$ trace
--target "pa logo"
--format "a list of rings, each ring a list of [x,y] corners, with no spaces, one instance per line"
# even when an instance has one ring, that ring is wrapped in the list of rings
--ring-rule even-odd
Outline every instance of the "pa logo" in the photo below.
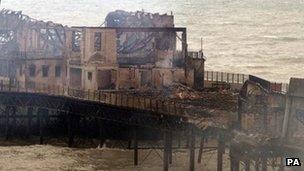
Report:
[[[299,158],[286,158],[286,166],[301,166],[301,163]]]

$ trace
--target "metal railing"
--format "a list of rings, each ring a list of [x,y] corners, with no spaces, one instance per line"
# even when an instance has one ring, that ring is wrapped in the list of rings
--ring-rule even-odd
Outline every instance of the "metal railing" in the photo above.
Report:
[[[232,73],[213,71],[205,71],[204,74],[204,80],[210,82],[223,82],[231,84],[243,84],[249,79],[249,75],[245,74],[236,73]],[[281,92],[286,93],[288,89],[288,85],[287,83],[271,82],[270,83],[270,90],[276,92]]]
[[[224,82],[229,83],[242,84],[246,82],[249,78],[249,75],[244,74],[232,73],[223,72],[211,71],[205,71],[204,74],[205,81],[218,82]]]
[[[26,84],[20,82],[10,83],[9,81],[1,80],[0,83],[0,91],[18,92],[35,93],[40,93],[48,95],[61,96],[69,97],[77,99],[99,102],[105,104],[121,107],[125,107],[130,108],[154,112],[160,114],[172,115],[185,116],[187,115],[185,111],[187,105],[168,99],[163,99],[147,97],[140,97],[135,95],[129,94],[124,91],[112,91],[108,90],[104,91],[96,90],[84,90],[76,89],[65,86],[51,85],[43,84],[39,84],[35,83],[29,87],[23,86]]]

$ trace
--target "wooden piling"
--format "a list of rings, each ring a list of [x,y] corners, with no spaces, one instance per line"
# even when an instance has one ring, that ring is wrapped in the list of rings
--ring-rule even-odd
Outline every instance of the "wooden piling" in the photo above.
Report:
[[[267,171],[267,158],[265,157],[263,157],[261,163],[262,161],[262,171]]]
[[[231,147],[230,150],[230,171],[239,171],[240,169],[240,163],[238,159],[236,158],[235,153],[233,147]]]
[[[12,108],[11,106],[11,110],[12,122],[12,126],[11,133],[13,137],[16,136],[17,130],[16,114],[16,112],[17,109],[14,105]]]
[[[195,169],[195,133],[194,128],[190,128],[190,143],[189,141],[190,145],[189,143],[190,147],[189,148],[190,152],[189,167],[189,171],[194,171]]]
[[[244,164],[245,162],[245,169],[243,170],[247,171],[250,171],[250,159],[245,159]]]
[[[103,122],[104,121],[100,120],[98,121],[99,133],[99,142],[100,140],[99,146],[102,148],[104,144],[106,139],[105,134]],[[131,148],[130,146],[129,150]]]
[[[256,159],[255,164],[255,171],[259,171],[260,170],[259,167],[260,164],[259,159]]]
[[[134,165],[137,166],[138,164],[138,137],[136,127],[133,131],[134,146]]]
[[[173,135],[171,131],[169,131],[169,141],[168,139],[169,142],[168,143],[169,147],[168,145],[169,159],[169,164],[172,164],[172,157],[173,153],[172,148]]]
[[[198,163],[201,163],[202,159],[203,150],[204,146],[204,136],[201,136],[200,145],[198,157]]]
[[[27,122],[27,126],[26,137],[29,138],[31,134],[32,123],[33,113],[33,108],[32,107],[28,107],[27,110],[27,118],[28,116]]]
[[[45,131],[45,126],[46,116],[48,116],[48,110],[46,109],[39,108],[37,113],[37,117],[39,128],[40,144],[43,144],[44,143]]]
[[[9,133],[10,125],[9,120],[10,122],[9,116],[10,118],[10,107],[8,106],[6,106],[5,111],[5,132],[6,140],[8,140],[10,135]]]
[[[73,147],[74,143],[74,138],[75,132],[74,128],[75,124],[73,123],[75,123],[75,119],[73,114],[72,113],[68,113],[68,147]]]
[[[168,171],[169,169],[169,145],[170,147],[169,138],[169,133],[168,131],[164,131],[164,140],[162,141],[164,141],[163,145],[164,143],[163,158],[163,171]]]
[[[224,137],[221,132],[218,139],[218,143],[217,158],[217,169],[218,171],[222,171],[223,169],[223,155],[225,151],[225,144]]]

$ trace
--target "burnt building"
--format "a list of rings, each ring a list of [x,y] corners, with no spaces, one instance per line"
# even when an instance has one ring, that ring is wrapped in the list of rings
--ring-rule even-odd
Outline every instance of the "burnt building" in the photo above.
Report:
[[[149,88],[158,89],[176,83],[180,83],[199,88],[203,88],[204,72],[204,58],[202,52],[188,52],[187,47],[187,35],[186,28],[180,28],[174,27],[174,19],[173,15],[164,15],[141,12],[130,13],[121,11],[117,11],[110,13],[106,18],[106,27],[69,27],[49,22],[38,21],[33,19],[18,12],[3,10],[0,14],[1,20],[0,24],[1,36],[0,43],[1,59],[12,62],[9,64],[4,64],[6,67],[5,71],[1,71],[2,75],[6,77],[9,75],[23,87],[36,87],[41,85],[58,86],[66,86],[76,89],[107,90],[130,89],[140,89]]]

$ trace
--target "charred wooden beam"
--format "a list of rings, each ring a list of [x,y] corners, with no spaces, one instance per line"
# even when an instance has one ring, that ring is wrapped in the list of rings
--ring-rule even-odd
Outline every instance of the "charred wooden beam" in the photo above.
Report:
[[[200,145],[198,157],[198,163],[201,163],[203,154],[204,142],[205,141],[204,136],[201,136]]]
[[[133,131],[134,146],[134,165],[137,166],[138,164],[138,137],[137,133],[138,135],[136,127]]]
[[[33,108],[32,107],[28,107],[27,110],[27,118],[28,116],[27,120],[27,124],[26,137],[29,138],[31,134],[32,124],[33,112]]]
[[[189,144],[190,142],[189,146],[190,144],[189,148],[190,152],[189,165],[189,171],[194,171],[195,169],[195,132],[193,127],[191,127],[190,130],[190,140]]]

